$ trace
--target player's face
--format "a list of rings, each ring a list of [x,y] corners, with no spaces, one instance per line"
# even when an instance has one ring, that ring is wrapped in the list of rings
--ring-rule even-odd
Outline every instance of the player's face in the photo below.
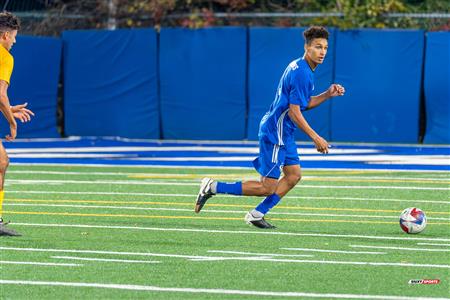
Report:
[[[328,48],[328,43],[327,39],[321,38],[314,38],[310,43],[305,45],[305,49],[306,53],[310,60],[316,64],[322,64],[325,58]]]
[[[17,30],[10,30],[12,31],[7,31],[2,34],[2,38],[3,44],[7,50],[11,50],[12,47],[15,42],[16,44],[16,40]]]

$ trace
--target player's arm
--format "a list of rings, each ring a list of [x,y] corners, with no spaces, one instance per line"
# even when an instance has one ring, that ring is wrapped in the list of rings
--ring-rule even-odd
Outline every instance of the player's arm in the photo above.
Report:
[[[324,92],[316,96],[311,96],[309,104],[307,108],[308,110],[314,108],[318,106],[330,98],[337,96],[343,96],[345,92],[345,91],[344,87],[338,84],[332,84],[327,91]]]
[[[293,104],[289,104],[289,110],[288,114],[290,118],[297,126],[299,128],[307,134],[313,141],[315,145],[317,150],[321,153],[328,153],[328,148],[329,146],[326,140],[319,136],[310,126],[306,120],[301,112],[299,105]]]
[[[5,80],[0,80],[0,110],[5,117],[9,124],[10,128],[10,134],[5,137],[6,140],[10,141],[15,139],[16,138],[17,130],[17,124],[14,118],[13,112],[12,112],[8,96],[7,95],[8,84]]]

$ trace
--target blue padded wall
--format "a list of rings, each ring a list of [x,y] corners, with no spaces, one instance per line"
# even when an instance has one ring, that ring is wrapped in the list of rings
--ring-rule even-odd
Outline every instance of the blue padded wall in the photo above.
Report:
[[[424,83],[426,107],[426,129],[424,143],[450,143],[450,32],[427,32]]]
[[[178,28],[162,28],[160,35],[160,67],[161,111],[163,138],[172,139],[236,140],[245,138],[246,96],[246,29],[238,27],[226,27],[194,30]]]
[[[56,118],[57,110],[57,97],[58,85],[60,74],[62,41],[60,39],[39,37],[17,36],[17,42],[13,47],[11,53],[14,57],[14,68],[8,93],[10,99],[11,105],[17,105],[28,101],[28,108],[32,110],[35,114],[31,122],[25,123],[21,123],[18,119],[18,138],[56,137],[60,136],[57,130],[57,122]],[[9,133],[9,126],[6,121],[2,117],[1,130],[2,134]]]
[[[337,35],[335,75],[336,81],[343,84],[346,89],[346,95],[341,98],[334,100],[332,107],[332,140],[337,141],[360,142],[399,142],[414,143],[418,142],[419,106],[424,42],[424,32],[419,30],[351,30],[349,31],[339,31]]]
[[[159,117],[159,110],[157,86],[157,39],[156,32],[152,29],[133,29],[131,30],[83,30],[67,31],[63,32],[64,48],[64,91],[65,131],[66,135],[91,136],[118,136],[130,138],[160,138]]]
[[[247,133],[249,139],[254,140],[258,139],[258,133],[259,123],[262,117],[269,108],[274,99],[279,80],[288,64],[296,58],[303,56],[304,50],[304,40],[302,34],[305,28],[250,28],[249,33],[249,77],[248,84],[249,94],[248,127]],[[334,36],[335,30],[330,29],[329,49],[325,62],[316,69],[315,74],[315,89],[314,94],[318,94],[327,89],[332,82],[333,73],[334,51]],[[319,107],[312,110],[304,112],[304,116],[313,129],[326,139],[329,139],[329,134],[330,102],[326,102]],[[306,140],[310,140],[301,130],[296,130],[296,139]]]

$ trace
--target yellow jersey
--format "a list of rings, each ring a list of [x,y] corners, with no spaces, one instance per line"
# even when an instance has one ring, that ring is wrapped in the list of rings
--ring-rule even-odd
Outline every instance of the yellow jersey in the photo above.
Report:
[[[14,64],[14,59],[10,52],[2,46],[0,44],[0,80],[6,81],[9,86],[10,82],[10,78],[13,70]]]

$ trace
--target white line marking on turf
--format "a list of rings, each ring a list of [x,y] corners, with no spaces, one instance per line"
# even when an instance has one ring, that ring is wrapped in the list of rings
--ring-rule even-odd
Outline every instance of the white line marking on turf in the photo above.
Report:
[[[43,162],[29,163],[13,162],[9,165],[16,166],[36,166],[59,167],[72,167],[95,168],[111,168],[117,169],[124,168],[137,168],[146,169],[150,168],[171,169],[194,169],[198,171],[202,169],[209,170],[240,170],[253,171],[254,167],[243,167],[221,166],[213,166],[197,165],[193,164],[188,166],[184,165],[143,164],[124,164],[118,165],[114,162],[110,163],[106,162],[101,164],[99,163],[92,163],[88,164],[84,163],[51,163]],[[413,172],[426,174],[427,173],[437,174],[441,172],[443,176],[447,176],[448,170],[420,169],[408,169],[406,170],[397,168],[393,169],[386,168],[380,169],[342,168],[335,168],[331,169],[327,168],[306,168],[305,166],[304,170],[319,171],[360,171],[358,172],[370,170],[370,172],[389,172],[408,173]]]
[[[209,250],[206,252],[211,253],[217,253],[232,254],[251,255],[261,256],[276,257],[314,257],[314,255],[306,254],[284,254],[276,253],[278,254],[272,253],[261,253],[247,252],[235,251],[215,250]]]
[[[162,145],[158,146],[136,146],[132,147],[128,146],[117,146],[95,147],[66,147],[44,148],[8,148],[8,154],[53,153],[90,153],[94,152],[97,153],[120,152],[120,153],[127,152],[172,152],[176,151],[180,152],[211,152],[228,153],[251,154],[259,154],[259,148],[257,147],[234,146],[230,147],[216,146],[167,146]],[[342,149],[333,149],[333,154],[370,154],[383,152],[382,150],[374,149],[356,149],[358,148]],[[312,148],[302,148],[298,150],[298,154],[306,155],[307,154],[311,154],[318,155],[317,150]]]
[[[55,175],[82,176],[86,175],[105,176],[161,176],[161,178],[172,178],[169,176],[174,176],[174,179],[179,179],[180,175],[183,176],[199,177],[200,178],[205,176],[205,174],[190,174],[168,173],[153,173],[131,172],[106,172],[72,171],[50,171],[28,170],[9,170],[7,174],[40,174]],[[348,177],[340,176],[321,175],[307,176],[302,176],[303,179],[343,179],[368,180],[375,179],[388,180],[392,179],[396,180],[413,181],[443,181],[448,182],[450,178],[444,178],[440,177],[436,178],[432,177],[402,177],[380,176],[346,176]],[[231,174],[237,178],[245,178],[250,176],[255,177],[256,174],[247,174]],[[209,177],[220,176],[231,176],[230,174],[223,173],[225,174],[208,174]]]
[[[113,289],[124,290],[143,291],[160,292],[183,293],[196,293],[205,294],[228,295],[246,295],[255,296],[288,297],[324,298],[329,299],[333,298],[340,299],[367,299],[402,300],[449,300],[450,298],[413,297],[403,296],[377,295],[355,294],[314,293],[296,292],[284,292],[241,290],[221,289],[189,288],[173,288],[139,285],[117,284],[93,283],[71,282],[58,282],[54,281],[50,282],[42,281],[16,280],[5,280],[1,279],[0,284],[21,285],[55,286],[72,287],[83,287],[94,288]]]
[[[352,238],[372,239],[379,240],[403,240],[412,241],[410,240],[422,241],[450,242],[450,239],[444,238],[423,238],[407,236],[403,237],[395,236],[381,236],[359,235],[354,235],[310,233],[291,232],[269,231],[250,231],[238,230],[234,231],[228,230],[211,230],[187,228],[164,228],[150,227],[128,226],[115,226],[99,225],[77,224],[61,224],[23,223],[14,223],[15,226],[49,227],[95,228],[102,229],[117,229],[136,230],[159,231],[185,232],[206,233],[240,234],[270,235],[297,236],[320,237]]]
[[[24,179],[20,180],[16,179],[9,179],[7,184],[22,185],[45,184],[53,183],[80,184],[94,184],[98,185],[102,184],[115,185],[157,185],[165,186],[163,185],[178,186],[199,186],[199,183],[166,182],[145,180],[136,181],[134,180],[127,180],[123,181],[117,180],[93,180],[89,181],[83,180],[32,180]],[[351,186],[331,185],[327,186],[323,185],[305,185],[301,184],[296,186],[296,188],[303,188],[326,189],[388,189],[411,190],[450,190],[450,187],[427,187],[405,186]]]
[[[372,262],[346,261],[337,261],[315,260],[305,260],[283,259],[279,259],[264,257],[210,257],[212,258],[207,258],[189,259],[192,261],[205,261],[228,260],[251,261],[279,262],[286,263],[300,263],[323,264],[330,264],[353,265],[375,266],[398,267],[413,267],[436,268],[443,268],[450,269],[450,265],[437,265],[425,264],[403,263],[394,263]]]
[[[422,245],[437,246],[441,246],[448,247],[446,246],[450,247],[450,244],[443,244],[427,243],[417,243],[417,245]]]
[[[3,206],[14,206],[37,207],[59,207],[82,208],[90,209],[91,208],[108,209],[131,210],[136,210],[143,211],[141,210],[158,211],[169,211],[192,212],[192,209],[172,208],[147,207],[127,206],[118,206],[96,205],[83,205],[61,204],[41,204],[19,203],[7,203]],[[366,215],[333,214],[311,213],[307,213],[281,212],[273,211],[270,215],[284,215],[307,216],[341,217],[362,218],[370,218],[393,219],[398,219],[398,216],[394,215],[390,216]],[[240,211],[230,210],[222,210],[204,209],[203,212],[214,213],[237,214],[244,214],[248,212],[244,210]],[[431,217],[427,217],[428,220],[437,220],[450,221],[450,218]]]
[[[160,261],[152,261],[136,260],[132,260],[112,259],[92,258],[83,257],[63,256],[51,256],[51,258],[62,259],[77,260],[90,261],[109,262],[131,263],[149,264],[160,263]]]
[[[395,250],[410,251],[414,251],[433,252],[450,252],[450,249],[438,249],[418,248],[413,248],[399,247],[379,246],[375,246],[357,245],[349,245],[350,247],[357,248],[361,248],[380,249],[388,249]]]
[[[83,192],[74,191],[70,192],[58,191],[47,191],[25,190],[7,190],[6,194],[10,193],[31,194],[62,194],[85,195],[120,195],[143,196],[150,196],[173,197],[182,197],[195,198],[198,194],[170,194],[156,193],[134,192],[91,192],[87,191]],[[411,202],[415,203],[417,202],[430,203],[449,204],[450,206],[450,201],[425,200],[413,199],[400,199],[378,198],[343,197],[322,196],[286,196],[283,198],[292,199],[305,199],[303,200],[318,199],[344,200],[351,201],[370,201],[403,202]],[[237,197],[232,195],[215,195],[216,198],[222,197],[226,198]]]
[[[204,256],[184,255],[172,254],[150,253],[117,252],[97,250],[85,250],[63,249],[48,249],[26,248],[0,247],[3,250],[21,251],[44,252],[58,252],[81,253],[111,254],[124,255],[139,255],[148,256],[167,257],[184,258],[195,261],[208,261],[225,260],[256,261],[263,261],[289,263],[301,263],[324,264],[360,265],[369,266],[405,267],[415,267],[438,268],[445,268],[450,269],[450,265],[425,264],[405,263],[399,263],[391,262],[387,263],[381,262],[370,262],[348,261],[338,261],[316,260],[306,260],[284,259],[277,259],[266,257],[226,257]]]
[[[0,260],[0,265],[5,264],[25,265],[47,266],[60,266],[73,267],[84,266],[81,264],[63,263],[48,263],[38,262],[20,261],[6,261],[2,260],[1,262]]]
[[[186,258],[186,259],[209,258],[209,256],[182,255],[174,254],[146,253],[148,252],[124,252],[114,251],[92,250],[87,250],[65,249],[51,249],[29,248],[24,248],[4,247],[0,247],[1,250],[19,251],[30,252],[51,252],[74,253],[79,253],[100,254],[117,255],[140,256],[163,257]]]
[[[377,255],[382,254],[386,254],[386,252],[374,252],[356,251],[352,251],[336,250],[320,249],[300,248],[280,248],[281,250],[296,251],[316,252],[329,253],[333,253],[352,254],[372,254]]]

